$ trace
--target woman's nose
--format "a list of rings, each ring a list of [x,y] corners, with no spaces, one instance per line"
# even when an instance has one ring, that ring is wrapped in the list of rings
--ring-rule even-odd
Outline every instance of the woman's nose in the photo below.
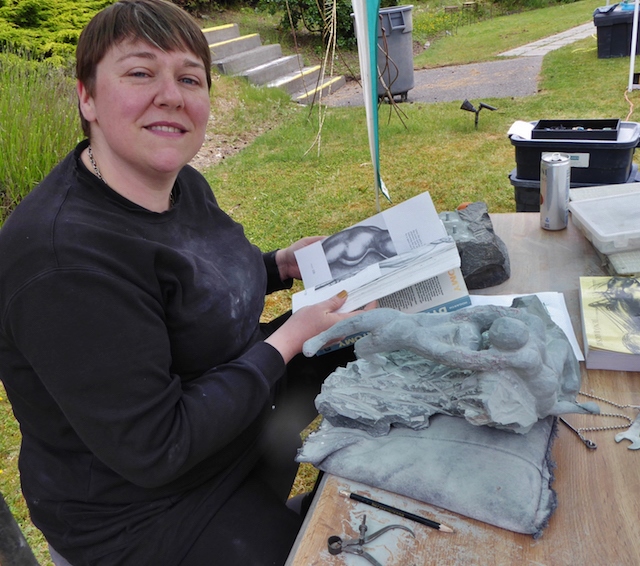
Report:
[[[179,84],[174,77],[163,77],[158,86],[158,91],[155,98],[155,103],[159,106],[164,106],[172,108],[180,108],[184,106],[184,99],[182,91]]]

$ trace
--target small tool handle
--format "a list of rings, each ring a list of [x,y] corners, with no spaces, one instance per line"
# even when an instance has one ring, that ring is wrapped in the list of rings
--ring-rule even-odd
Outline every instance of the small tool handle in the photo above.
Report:
[[[338,536],[333,535],[328,538],[328,550],[331,555],[339,555],[342,551],[342,539]]]

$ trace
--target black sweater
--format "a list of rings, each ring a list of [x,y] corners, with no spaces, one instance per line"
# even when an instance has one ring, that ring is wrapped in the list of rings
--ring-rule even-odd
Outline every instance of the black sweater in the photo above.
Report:
[[[84,141],[17,207],[0,232],[0,374],[23,435],[20,459],[22,487],[34,522],[58,550],[85,545],[97,557],[127,547],[158,514],[176,513],[171,520],[191,522],[195,532],[206,501],[209,514],[238,482],[256,458],[256,432],[271,389],[286,369],[279,352],[263,342],[259,322],[266,291],[282,287],[273,254],[263,254],[246,239],[242,227],[221,211],[205,179],[188,165],[179,174],[174,191],[177,203],[165,213],[151,213],[117,194],[85,169],[79,158]],[[148,547],[164,553],[163,530],[155,527]],[[72,551],[78,562],[85,560]]]

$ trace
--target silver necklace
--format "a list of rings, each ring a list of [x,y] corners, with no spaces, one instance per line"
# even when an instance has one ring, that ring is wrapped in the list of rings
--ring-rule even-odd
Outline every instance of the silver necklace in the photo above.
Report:
[[[88,156],[92,167],[95,174],[101,181],[105,182],[94,158],[92,148],[90,144],[87,149]]]
[[[95,174],[100,180],[106,184],[106,182],[103,177],[98,167],[93,155],[92,146],[88,144],[87,152],[89,159],[90,163]],[[172,190],[170,194],[170,201],[169,208],[173,207],[175,203],[174,191]]]

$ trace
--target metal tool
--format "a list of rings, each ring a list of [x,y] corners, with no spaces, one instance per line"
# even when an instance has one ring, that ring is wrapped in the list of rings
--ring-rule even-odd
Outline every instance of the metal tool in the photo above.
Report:
[[[632,450],[636,450],[640,449],[640,413],[638,413],[633,422],[627,431],[619,433],[615,436],[615,441],[618,443],[624,439],[630,440],[633,443],[627,447]]]
[[[566,420],[562,417],[559,417],[560,422],[567,426],[570,430],[578,436],[580,440],[584,443],[586,447],[592,450],[597,449],[597,444],[591,440],[586,438],[581,431],[586,429],[578,429],[574,427]]]
[[[360,535],[358,539],[350,539],[344,540],[340,537],[335,535],[328,537],[328,550],[330,554],[337,555],[343,552],[359,555],[367,560],[374,566],[383,566],[363,548],[365,544],[377,538],[388,531],[395,528],[405,530],[415,537],[413,531],[409,528],[399,524],[389,525],[367,536],[366,515],[364,515],[362,522],[358,528]]]

